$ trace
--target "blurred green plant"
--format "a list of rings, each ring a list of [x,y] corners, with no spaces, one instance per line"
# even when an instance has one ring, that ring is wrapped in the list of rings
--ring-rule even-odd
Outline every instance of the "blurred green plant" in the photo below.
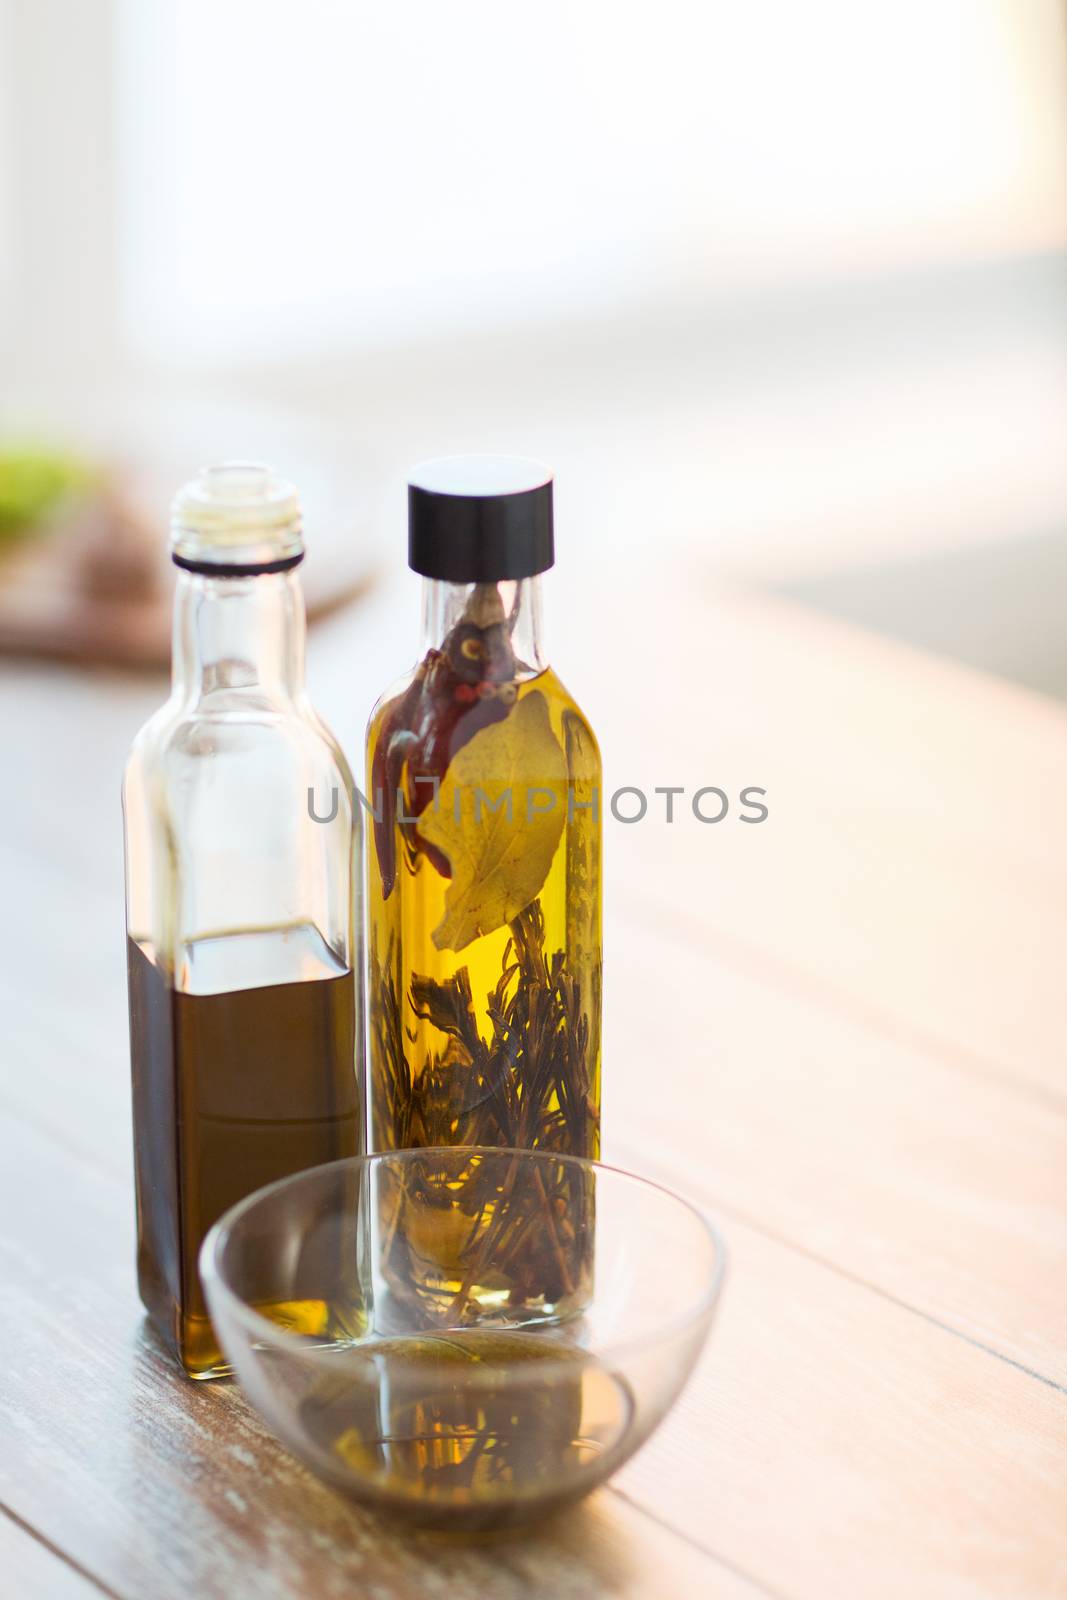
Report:
[[[86,462],[72,453],[40,448],[0,448],[0,540],[27,531],[43,520],[66,496],[89,487],[96,475]]]

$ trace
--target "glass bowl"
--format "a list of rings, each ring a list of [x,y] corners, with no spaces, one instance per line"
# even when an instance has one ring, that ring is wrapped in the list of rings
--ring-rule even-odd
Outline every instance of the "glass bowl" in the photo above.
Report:
[[[218,1341],[253,1406],[289,1448],[322,1478],[366,1504],[424,1526],[482,1532],[516,1526],[572,1502],[608,1478],[648,1437],[679,1395],[706,1338],[723,1279],[724,1247],[707,1221],[690,1204],[655,1184],[591,1161],[543,1152],[456,1147],[368,1155],[310,1169],[261,1190],[227,1212],[204,1241],[199,1267]]]

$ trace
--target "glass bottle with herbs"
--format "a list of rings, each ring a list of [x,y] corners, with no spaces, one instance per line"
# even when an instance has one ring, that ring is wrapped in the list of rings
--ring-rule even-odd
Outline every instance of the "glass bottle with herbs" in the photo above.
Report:
[[[538,462],[474,455],[432,461],[415,470],[409,482],[409,565],[423,577],[423,640],[415,669],[381,699],[370,718],[367,746],[367,799],[374,812],[374,840],[369,855],[369,1074],[373,1146],[380,1149],[474,1145],[540,1149],[593,1159],[599,1153],[601,969],[600,757],[590,725],[547,661],[542,639],[540,578],[554,560],[551,476]],[[386,1274],[392,1292],[425,1298],[428,1310],[463,1319],[495,1305],[528,1317],[554,1317],[581,1306],[590,1286],[592,1222],[581,1167],[552,1162],[552,1183],[515,1169],[513,1181],[490,1189],[478,1163],[458,1177],[454,1161],[436,1162],[429,1150],[425,1161],[414,1165],[384,1227]]]
[[[205,472],[179,495],[173,510],[172,556],[179,570],[175,595],[171,696],[138,734],[127,764],[123,789],[139,1289],[163,1338],[192,1377],[209,1377],[226,1371],[204,1304],[197,1265],[201,1240],[223,1211],[255,1189],[305,1167],[358,1153],[363,1143],[359,1070],[361,1059],[361,824],[344,755],[308,701],[304,685],[304,606],[297,569],[304,553],[299,502],[292,487],[261,467],[227,465]],[[312,1297],[264,1309],[303,1333],[325,1332],[331,1309]]]

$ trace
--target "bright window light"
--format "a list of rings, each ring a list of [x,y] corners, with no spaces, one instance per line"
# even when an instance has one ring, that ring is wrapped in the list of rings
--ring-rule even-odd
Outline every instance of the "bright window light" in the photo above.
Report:
[[[880,8],[843,0],[662,0],[638,7],[615,0],[541,0],[535,8],[484,0],[274,4],[249,0],[119,0],[124,298],[126,329],[140,348],[203,360],[296,343],[345,346],[836,277],[1062,247],[1067,186],[1067,45],[1059,0],[905,0]]]

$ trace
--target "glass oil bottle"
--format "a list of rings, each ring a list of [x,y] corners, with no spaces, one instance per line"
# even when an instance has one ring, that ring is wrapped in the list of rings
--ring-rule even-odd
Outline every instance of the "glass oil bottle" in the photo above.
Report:
[[[600,756],[590,725],[544,656],[539,578],[554,559],[551,475],[535,461],[474,455],[429,462],[414,472],[409,485],[409,563],[423,578],[423,638],[417,666],[375,706],[367,738],[367,799],[375,818],[368,879],[369,1074],[373,1147],[380,1149],[472,1145],[544,1149],[590,1159],[599,1154],[601,966]],[[424,1298],[431,1316],[480,1316],[493,1305],[524,1318],[554,1318],[581,1307],[590,1287],[592,1225],[582,1167],[551,1162],[552,1184],[516,1169],[504,1192],[488,1192],[477,1162],[463,1178],[428,1152],[384,1223],[391,1292]]]
[[[139,1290],[152,1320],[190,1377],[212,1377],[227,1370],[206,1313],[197,1268],[199,1244],[222,1212],[256,1188],[307,1166],[358,1153],[364,1147],[360,1082],[362,969],[361,840],[349,769],[335,740],[311,707],[304,688],[304,607],[298,572],[304,549],[296,491],[261,466],[227,465],[207,471],[180,494],[173,507],[172,554],[176,566],[171,697],[137,736],[126,767],[123,790]],[[303,1333],[323,1332],[331,1312],[322,1302],[311,1299],[265,1309]]]

